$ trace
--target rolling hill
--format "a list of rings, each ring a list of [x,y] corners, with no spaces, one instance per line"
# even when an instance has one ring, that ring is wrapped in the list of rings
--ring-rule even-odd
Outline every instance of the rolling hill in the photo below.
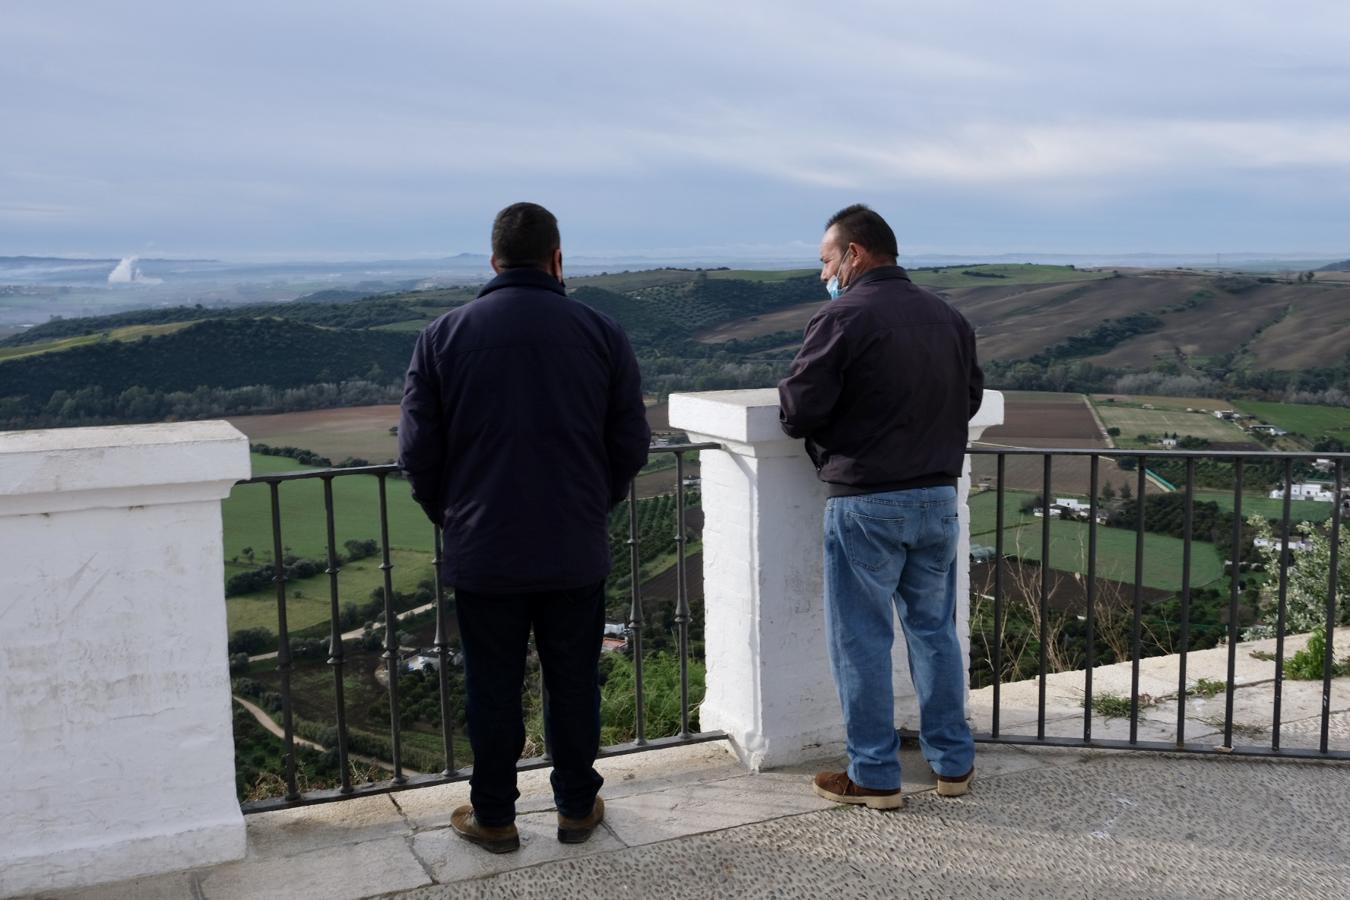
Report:
[[[152,416],[177,417],[275,412],[363,402],[394,402],[416,332],[438,315],[475,297],[475,287],[376,295],[357,300],[344,293],[292,302],[220,309],[186,306],[53,321],[0,341],[0,427],[140,421]],[[1172,270],[1087,270],[1045,265],[968,265],[914,270],[913,278],[942,292],[975,326],[992,386],[1039,389],[1110,390],[1121,375],[1143,373],[1197,377],[1209,388],[1246,389],[1262,396],[1289,389],[1350,391],[1350,280],[1301,281]],[[826,299],[815,270],[765,272],[666,269],[571,278],[571,296],[613,317],[627,329],[642,365],[645,386],[654,393],[768,385],[782,375],[806,323]]]

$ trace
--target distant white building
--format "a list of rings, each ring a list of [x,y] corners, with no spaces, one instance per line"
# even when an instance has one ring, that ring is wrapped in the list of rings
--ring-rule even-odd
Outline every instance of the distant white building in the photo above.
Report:
[[[1335,494],[1326,485],[1318,483],[1300,483],[1291,485],[1290,495],[1292,499],[1325,502],[1332,502]],[[1285,491],[1281,488],[1277,488],[1269,492],[1269,499],[1283,499]]]
[[[1089,503],[1072,498],[1056,498],[1054,502],[1050,507],[1049,512],[1051,518],[1085,519],[1090,515],[1091,507]],[[1033,510],[1035,517],[1044,517],[1045,513],[1043,507],[1037,506]],[[1107,517],[1105,513],[1099,510],[1097,517],[1098,523],[1104,523]]]
[[[1251,425],[1249,430],[1255,433],[1261,433],[1276,437],[1288,435],[1287,431],[1276,426],[1265,424]]]
[[[1178,441],[1176,438],[1168,437],[1162,437],[1159,442],[1162,447],[1166,449],[1174,449],[1178,446]]]

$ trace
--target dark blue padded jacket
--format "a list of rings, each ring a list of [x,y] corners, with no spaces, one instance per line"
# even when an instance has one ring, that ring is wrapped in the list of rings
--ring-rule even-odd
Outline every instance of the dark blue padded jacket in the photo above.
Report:
[[[601,581],[609,572],[608,515],[646,459],[650,439],[636,360],[626,335],[609,317],[567,296],[561,282],[541,270],[511,268],[489,282],[475,300],[436,319],[419,335],[406,378],[399,430],[399,461],[411,483],[413,495],[432,521],[444,528],[441,580],[451,586],[486,593],[516,593],[581,587]]]

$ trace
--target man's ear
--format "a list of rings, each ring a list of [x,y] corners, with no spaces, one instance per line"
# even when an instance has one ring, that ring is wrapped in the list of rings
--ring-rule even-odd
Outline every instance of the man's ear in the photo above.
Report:
[[[553,271],[555,276],[559,281],[563,281],[563,258],[561,248],[554,250],[553,261]]]
[[[500,274],[502,270],[498,263],[496,259],[495,254],[490,256],[490,265],[495,274]]]

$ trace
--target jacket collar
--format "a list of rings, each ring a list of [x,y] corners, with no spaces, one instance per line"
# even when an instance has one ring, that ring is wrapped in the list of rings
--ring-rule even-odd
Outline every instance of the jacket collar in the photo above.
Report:
[[[513,287],[522,287],[549,290],[566,297],[566,292],[562,283],[550,274],[537,269],[527,268],[512,268],[503,271],[482,287],[477,296],[481,297],[496,290]]]
[[[869,270],[850,283],[848,287],[850,290],[861,285],[883,280],[898,279],[909,281],[910,279],[906,271],[903,267],[896,265],[894,266],[879,266]]]

